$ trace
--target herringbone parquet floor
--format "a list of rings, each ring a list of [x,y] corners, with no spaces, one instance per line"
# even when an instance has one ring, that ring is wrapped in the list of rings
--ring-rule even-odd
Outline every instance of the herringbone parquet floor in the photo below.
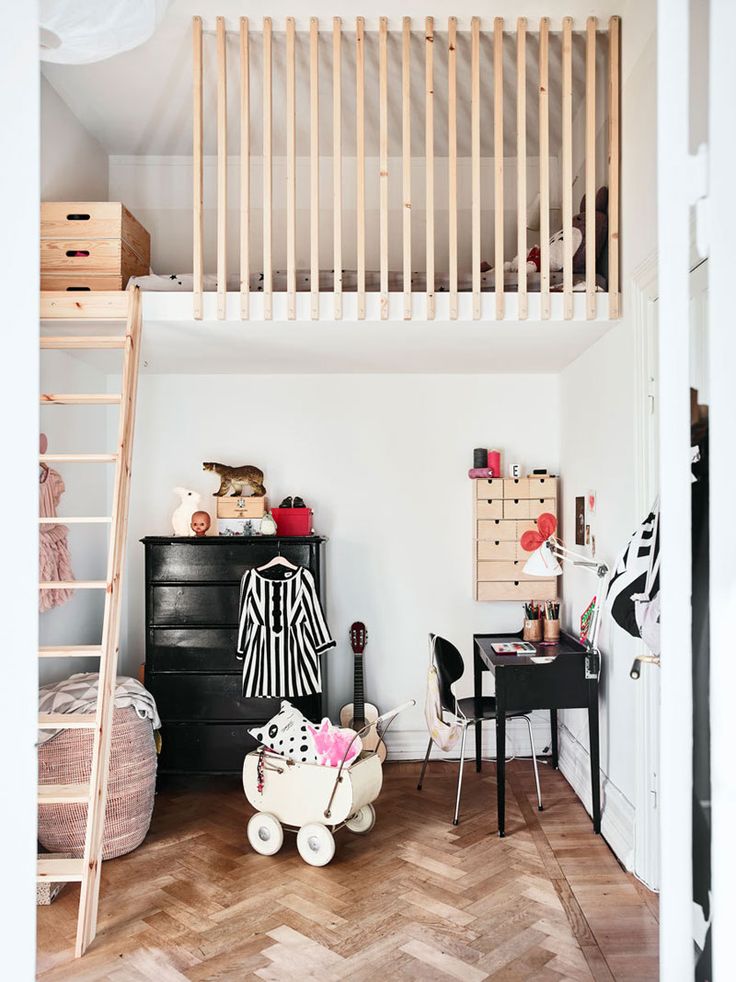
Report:
[[[494,766],[488,763],[480,776],[468,764],[460,826],[450,825],[455,767],[442,762],[431,765],[421,794],[415,790],[418,764],[387,763],[375,830],[364,838],[340,830],[333,864],[319,870],[304,865],[288,832],[283,851],[272,859],[253,854],[244,837],[250,810],[237,783],[226,779],[195,789],[164,789],[158,794],[152,829],[143,846],[128,856],[104,864],[98,938],[82,960],[72,960],[78,889],[69,886],[50,908],[39,908],[39,978],[45,982],[240,982],[247,979],[286,980],[464,980],[655,980],[657,976],[657,909],[654,897],[623,871],[602,839],[594,836],[586,813],[561,774],[542,768],[545,812],[536,812],[530,765],[516,760],[508,766],[507,838],[496,836]]]

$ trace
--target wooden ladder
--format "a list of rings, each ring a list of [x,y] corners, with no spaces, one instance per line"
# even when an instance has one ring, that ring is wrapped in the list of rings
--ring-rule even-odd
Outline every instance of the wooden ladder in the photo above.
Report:
[[[87,803],[87,823],[83,856],[79,858],[43,857],[38,860],[37,877],[38,882],[80,882],[80,894],[75,953],[79,958],[95,937],[96,932],[113,713],[119,646],[122,577],[126,545],[132,449],[141,336],[141,306],[139,288],[130,291],[78,293],[50,292],[41,293],[41,317],[43,321],[90,322],[124,322],[126,333],[117,335],[63,334],[41,337],[41,350],[122,349],[123,355],[121,395],[65,394],[42,394],[41,404],[120,405],[118,445],[116,453],[41,454],[41,462],[115,463],[115,474],[111,516],[52,519],[57,523],[110,523],[110,532],[106,580],[96,581],[40,582],[40,589],[97,589],[106,591],[101,645],[53,646],[39,648],[39,658],[99,656],[99,684],[96,712],[87,714],[39,714],[38,729],[88,728],[95,731],[89,784],[59,785],[39,785],[39,804]]]

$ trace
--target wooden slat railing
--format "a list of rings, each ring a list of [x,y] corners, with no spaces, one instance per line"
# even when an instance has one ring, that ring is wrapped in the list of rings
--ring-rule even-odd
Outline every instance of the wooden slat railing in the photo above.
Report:
[[[278,317],[325,316],[320,295],[320,235],[331,234],[333,319],[343,318],[344,268],[350,268],[356,297],[349,305],[350,317],[413,318],[413,273],[425,271],[423,314],[430,320],[438,316],[503,319],[596,317],[607,308],[598,294],[600,276],[608,277],[607,316],[620,317],[620,19],[612,16],[603,32],[592,15],[583,25],[566,16],[552,27],[548,16],[533,24],[520,15],[509,32],[502,18],[465,20],[461,44],[458,18],[449,16],[445,27],[429,16],[421,21],[423,58],[417,57],[420,25],[410,17],[355,19],[355,86],[343,91],[343,25],[340,16],[331,19],[331,44],[320,48],[320,20],[313,16],[303,23],[290,16],[277,25],[265,16],[256,43],[247,16],[237,19],[237,39],[229,59],[227,23],[221,16],[205,31],[200,17],[193,18],[193,316],[226,318],[228,259],[240,272],[240,317],[274,318],[274,277],[285,269],[285,299],[278,300]],[[228,207],[228,73],[239,60],[239,206]],[[205,79],[216,79],[216,209],[205,213],[204,129]],[[332,216],[320,227],[320,124],[331,126]],[[217,223],[215,237],[216,305],[205,304],[205,216],[212,214]],[[596,244],[594,203],[599,182],[609,187],[608,242],[602,257]],[[574,248],[572,221],[580,180],[586,197],[584,265]],[[261,186],[251,195],[253,127],[261,130]],[[262,303],[251,297],[251,278],[257,271],[249,244],[261,240]],[[300,153],[309,153],[309,208],[299,204]],[[561,267],[553,266],[550,238],[561,206]],[[332,109],[320,105],[320,60],[331,54],[327,94]],[[239,222],[237,261],[228,253],[228,216]],[[423,111],[424,147],[412,146],[413,115]],[[531,246],[539,245],[539,276],[527,273],[526,257]],[[349,149],[343,147],[343,119],[355,120],[355,140]],[[504,261],[515,253],[519,259],[516,284],[504,272]],[[486,294],[485,261],[492,263],[493,297]],[[413,218],[417,195],[424,198],[425,222]],[[400,151],[400,166],[390,174],[392,140]],[[504,58],[515,50],[515,70],[504,78]],[[413,102],[412,79],[416,96],[423,74],[423,109]],[[298,292],[309,289],[309,311],[298,303]],[[308,250],[309,287],[299,275]],[[538,236],[528,206],[539,204]],[[251,89],[262,92],[252,120]],[[597,72],[596,59],[606,52],[606,72]],[[377,276],[369,272],[368,257],[378,257]],[[469,100],[458,86],[459,77],[469,81]],[[603,156],[604,140],[608,167],[596,163],[596,149]],[[536,99],[527,99],[527,86],[539,83]],[[369,127],[377,122],[377,159]],[[344,171],[343,153],[354,156],[354,165]],[[606,85],[606,119],[598,118]],[[560,78],[550,78],[550,65],[559,65]],[[403,294],[392,308],[391,288]],[[539,118],[530,125],[528,113],[533,108]],[[504,120],[504,104],[516,104]],[[390,89],[393,71],[401,83]],[[206,74],[205,56],[215,64]],[[392,188],[398,211],[391,212]],[[459,175],[470,175],[467,190]],[[262,58],[253,60],[253,42]],[[448,70],[442,69],[445,44]]]

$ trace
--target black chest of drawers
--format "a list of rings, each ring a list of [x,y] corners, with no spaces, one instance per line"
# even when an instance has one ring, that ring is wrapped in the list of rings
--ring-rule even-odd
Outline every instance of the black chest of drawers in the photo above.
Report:
[[[247,730],[268,720],[278,709],[281,700],[245,698],[241,695],[242,662],[235,658],[240,580],[245,570],[262,565],[279,554],[312,573],[324,607],[322,579],[322,537],[212,537],[199,538],[145,537],[146,619],[145,685],[154,695],[162,722],[162,748],[159,764],[159,773],[240,773],[245,754],[256,745]],[[324,693],[290,700],[309,718],[319,720],[324,714]],[[322,667],[323,690],[327,687],[324,659]]]

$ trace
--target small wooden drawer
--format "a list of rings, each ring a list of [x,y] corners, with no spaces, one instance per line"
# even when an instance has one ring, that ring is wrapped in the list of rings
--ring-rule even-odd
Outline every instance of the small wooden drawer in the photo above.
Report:
[[[550,513],[556,517],[557,502],[556,498],[543,498],[539,499],[531,499],[527,502],[528,508],[528,517],[531,519],[537,519],[542,513]]]
[[[89,275],[71,275],[63,273],[41,273],[41,291],[50,291],[82,292],[99,291],[119,291],[124,289],[123,276],[93,274]]]
[[[126,284],[131,276],[140,276],[148,274],[148,263],[137,256],[122,239],[42,239],[40,244],[41,256],[41,270],[43,274],[58,272],[83,276],[98,275],[121,276]]]
[[[483,519],[501,519],[505,517],[504,510],[504,502],[501,498],[493,500],[476,500],[476,518],[480,520]]]
[[[525,478],[513,478],[504,480],[504,497],[513,499],[518,498],[524,498],[529,497],[529,479]]]
[[[514,542],[517,538],[517,523],[513,521],[505,521],[501,519],[495,520],[481,520],[477,521],[477,540],[508,541]]]
[[[478,561],[501,561],[503,560],[512,561],[517,559],[517,544],[512,540],[483,540],[476,543],[476,557]]]
[[[124,241],[139,258],[150,264],[150,235],[121,202],[42,202],[41,207],[41,239],[116,239]]]
[[[529,503],[528,499],[510,498],[503,501],[503,515],[504,519],[526,519],[530,518]]]
[[[475,487],[475,497],[478,499],[489,499],[502,498],[504,482],[502,478],[481,478],[474,479]]]
[[[510,560],[512,561],[478,561],[476,565],[476,577],[478,581],[526,581],[534,578],[523,572],[524,561]]]
[[[228,496],[217,498],[217,519],[224,519],[261,518],[265,513],[265,496]]]
[[[558,480],[554,477],[531,477],[528,479],[529,489],[529,497],[532,498],[538,497],[543,498],[557,497],[557,488]]]
[[[557,599],[557,589],[556,580],[549,580],[537,578],[531,578],[525,581],[478,581],[476,588],[476,600],[483,602],[506,601],[552,600]]]

